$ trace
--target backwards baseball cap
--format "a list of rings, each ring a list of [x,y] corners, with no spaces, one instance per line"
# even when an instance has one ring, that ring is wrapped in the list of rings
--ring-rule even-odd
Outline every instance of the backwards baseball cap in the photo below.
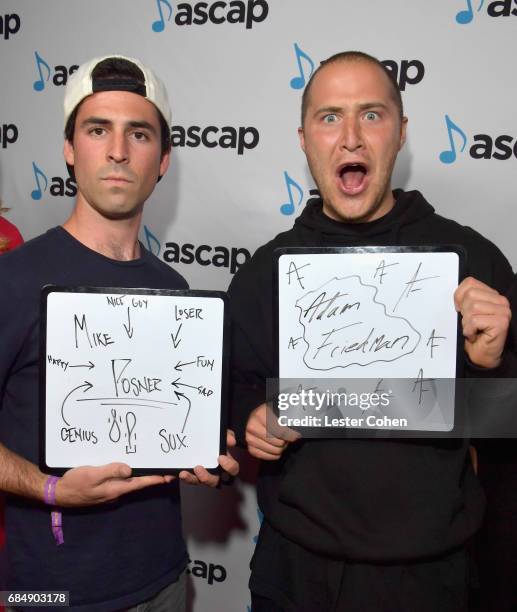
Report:
[[[83,99],[97,92],[104,91],[127,91],[143,96],[155,105],[165,120],[167,125],[171,125],[171,112],[166,88],[163,83],[150,68],[146,67],[138,60],[120,55],[109,55],[95,58],[81,65],[70,77],[66,87],[64,101],[64,123],[65,127],[70,116],[74,110]],[[106,77],[96,78],[92,75],[99,64],[108,59],[119,59],[127,61],[137,67],[143,75],[143,81],[132,78],[112,78]]]

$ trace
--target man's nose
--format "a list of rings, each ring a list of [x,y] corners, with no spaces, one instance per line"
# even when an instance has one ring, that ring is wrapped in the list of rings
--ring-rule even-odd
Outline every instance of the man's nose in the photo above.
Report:
[[[112,161],[119,163],[123,163],[128,161],[128,145],[126,135],[122,133],[118,133],[114,132],[112,136],[108,152],[108,158]]]
[[[354,151],[362,146],[362,133],[359,119],[354,117],[344,118],[341,137],[341,147],[349,151]]]

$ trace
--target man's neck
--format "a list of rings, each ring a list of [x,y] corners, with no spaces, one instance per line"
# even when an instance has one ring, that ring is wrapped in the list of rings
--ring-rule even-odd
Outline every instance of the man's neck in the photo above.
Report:
[[[69,232],[72,236],[87,247],[111,259],[122,261],[134,260],[140,257],[140,245],[138,241],[138,233],[140,226],[141,214],[129,219],[112,220],[105,218],[95,211],[85,209],[76,205],[70,217],[63,225],[64,229]]]

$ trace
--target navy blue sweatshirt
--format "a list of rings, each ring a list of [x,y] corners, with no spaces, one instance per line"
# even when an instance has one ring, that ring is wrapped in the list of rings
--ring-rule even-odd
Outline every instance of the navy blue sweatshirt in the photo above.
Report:
[[[8,556],[7,588],[11,590],[39,590],[70,591],[71,610],[106,612],[130,607],[151,597],[176,579],[186,565],[187,555],[182,534],[178,480],[168,485],[160,485],[127,495],[112,503],[89,507],[62,509],[65,544],[57,547],[50,528],[50,509],[42,503],[9,495],[6,510],[6,532]],[[70,286],[139,287],[166,289],[187,289],[184,279],[140,245],[141,258],[131,261],[115,261],[85,247],[61,227],[57,227],[0,258],[0,441],[13,451],[34,463],[38,462],[39,443],[38,438],[40,289],[47,284]]]

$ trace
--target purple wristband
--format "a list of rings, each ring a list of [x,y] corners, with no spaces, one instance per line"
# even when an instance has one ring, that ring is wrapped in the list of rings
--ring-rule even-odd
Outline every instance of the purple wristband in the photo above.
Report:
[[[55,476],[49,476],[45,482],[44,491],[44,502],[48,505],[55,505],[55,491],[57,483],[59,478]]]
[[[62,526],[62,515],[60,511],[54,510],[51,513],[51,526],[53,535],[57,545],[60,545],[64,543],[64,538]],[[55,476],[49,476],[45,482],[44,491],[44,502],[48,505],[55,506],[55,492],[57,483],[59,478]]]
[[[53,535],[57,545],[60,545],[64,543],[64,536],[62,526],[62,516],[61,512],[57,511],[51,511],[51,522]]]

